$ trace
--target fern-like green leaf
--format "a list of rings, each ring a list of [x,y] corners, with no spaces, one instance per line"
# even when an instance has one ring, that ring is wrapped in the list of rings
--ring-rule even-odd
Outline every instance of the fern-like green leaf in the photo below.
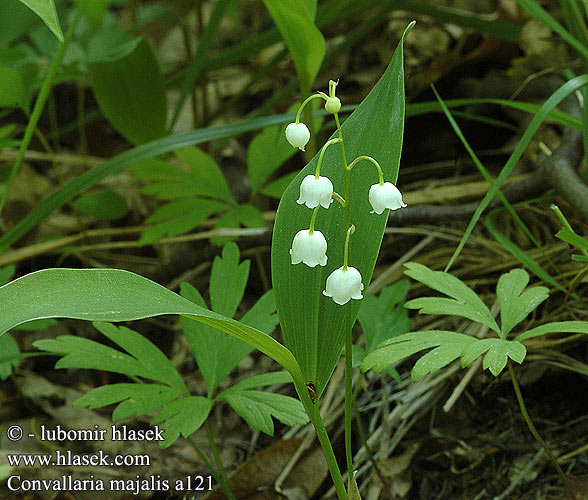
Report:
[[[473,290],[456,277],[448,273],[440,271],[434,271],[421,264],[410,262],[405,265],[406,269],[405,274],[414,279],[423,283],[431,288],[451,297],[451,299],[434,297],[427,297],[415,299],[406,303],[405,307],[419,309],[419,313],[426,314],[458,315],[485,325],[497,333],[501,333],[498,325],[487,307]]]
[[[523,291],[529,282],[529,275],[524,269],[513,269],[499,278],[496,290],[497,297],[500,304],[501,322],[502,331],[505,338],[515,325],[521,322],[530,312],[537,308],[540,303],[547,299],[549,291],[546,287],[538,286]]]

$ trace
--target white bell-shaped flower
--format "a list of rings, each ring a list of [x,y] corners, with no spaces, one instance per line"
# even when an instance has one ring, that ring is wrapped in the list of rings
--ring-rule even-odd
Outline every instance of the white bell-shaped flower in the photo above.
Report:
[[[351,299],[359,300],[363,298],[361,292],[364,287],[361,275],[357,269],[349,266],[345,270],[345,266],[342,267],[332,272],[328,277],[326,281],[326,287],[322,294],[332,298],[334,302],[340,305],[344,305]]]
[[[297,123],[291,123],[287,126],[285,131],[286,137],[288,141],[293,147],[297,147],[303,151],[310,138],[310,131],[304,123],[301,122]]]
[[[333,185],[329,178],[321,176],[317,177],[311,174],[304,178],[300,186],[300,196],[296,203],[301,204],[306,204],[307,207],[312,209],[318,206],[319,204],[325,208],[329,207],[333,200]]]
[[[327,251],[327,243],[325,238],[321,232],[316,230],[301,230],[295,235],[290,252],[292,264],[304,263],[310,267],[314,267],[318,265],[325,266],[327,262],[326,249]]]
[[[373,209],[372,213],[381,214],[386,209],[394,210],[405,207],[407,206],[403,201],[401,192],[397,189],[395,185],[389,182],[384,182],[386,183],[372,185],[369,191],[369,201]]]

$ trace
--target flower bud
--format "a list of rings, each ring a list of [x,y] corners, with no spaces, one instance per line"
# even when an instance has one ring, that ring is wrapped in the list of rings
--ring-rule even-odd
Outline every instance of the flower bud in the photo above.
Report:
[[[288,141],[293,147],[297,147],[303,151],[310,138],[310,132],[305,124],[301,122],[297,123],[291,123],[287,126],[285,131],[286,137]]]
[[[363,298],[361,292],[365,286],[361,283],[362,277],[357,269],[349,266],[345,269],[344,266],[332,272],[327,279],[325,289],[322,295],[332,298],[334,302],[340,305],[344,305],[351,299],[359,300]]]
[[[394,210],[405,207],[407,205],[403,202],[401,193],[391,182],[386,182],[383,184],[376,184],[372,185],[369,191],[369,201],[372,206],[373,210],[371,213],[381,214],[386,209]]]
[[[332,202],[333,188],[332,182],[326,177],[321,176],[317,177],[311,174],[304,178],[300,186],[300,196],[296,203],[301,204],[306,204],[307,207],[312,209],[318,206],[319,204],[325,208],[328,208]]]
[[[295,235],[290,252],[292,264],[304,263],[310,267],[314,267],[317,265],[325,266],[327,262],[326,249],[327,251],[327,244],[326,240],[321,232],[314,230],[311,234],[310,230],[301,230]]]
[[[338,113],[341,107],[341,103],[338,97],[328,97],[325,104],[325,109],[328,113],[332,113],[333,114]]]

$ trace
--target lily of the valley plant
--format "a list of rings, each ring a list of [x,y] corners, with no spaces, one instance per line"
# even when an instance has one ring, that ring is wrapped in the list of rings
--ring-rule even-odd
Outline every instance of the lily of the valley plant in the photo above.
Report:
[[[286,127],[286,138],[293,147],[297,147],[303,151],[310,138],[310,132],[304,123],[300,122],[300,116],[304,107],[313,99],[320,98],[325,100],[325,110],[334,115],[339,137],[327,141],[320,151],[315,174],[304,177],[300,185],[300,196],[296,203],[303,204],[313,210],[308,229],[301,230],[295,235],[290,252],[292,265],[303,263],[311,267],[327,265],[327,241],[323,233],[315,229],[316,217],[321,206],[327,210],[335,199],[343,209],[345,236],[344,256],[342,265],[328,276],[323,294],[339,305],[344,305],[352,299],[359,300],[363,298],[362,292],[364,288],[360,272],[349,264],[349,240],[355,229],[349,215],[350,172],[362,159],[372,163],[376,168],[379,182],[372,185],[367,196],[373,209],[371,213],[382,214],[385,209],[394,210],[405,207],[401,193],[394,184],[384,181],[382,170],[378,162],[373,157],[361,155],[348,164],[345,159],[345,151],[338,113],[342,105],[335,93],[338,82],[331,80],[329,84],[329,96],[320,91],[310,96],[303,102],[298,110],[295,121]],[[330,178],[320,175],[324,155],[327,148],[334,144],[339,144],[342,152],[342,165],[345,181],[345,191],[343,195],[335,192]]]
[[[376,169],[378,180],[365,194],[375,214],[382,214],[386,209],[395,210],[405,207],[400,191],[390,182],[385,182],[382,170],[377,160],[371,156],[361,155],[348,163],[346,158],[344,140],[338,114],[342,104],[335,94],[338,82],[331,80],[329,84],[329,94],[318,92],[310,96],[303,102],[298,110],[295,122],[288,125],[286,129],[286,137],[292,146],[303,150],[310,138],[310,131],[300,120],[302,110],[314,98],[324,99],[326,112],[333,113],[337,129],[337,136],[327,141],[321,149],[314,174],[305,176],[300,185],[300,195],[296,202],[312,210],[308,228],[300,230],[295,234],[290,251],[291,265],[305,264],[311,268],[328,265],[328,246],[327,237],[317,228],[317,217],[321,209],[338,210],[343,222],[342,227],[345,232],[343,260],[342,265],[330,273],[326,280],[322,294],[340,306],[346,305],[345,378],[345,446],[348,475],[353,472],[351,441],[352,361],[351,351],[352,341],[351,300],[362,300],[364,287],[361,273],[357,268],[350,265],[353,261],[350,255],[350,239],[356,228],[351,219],[350,194],[354,187],[351,183],[350,171],[363,160],[372,164]],[[333,183],[327,176],[320,176],[326,149],[333,145],[338,145],[341,152],[341,166],[343,174],[344,193],[334,191]]]

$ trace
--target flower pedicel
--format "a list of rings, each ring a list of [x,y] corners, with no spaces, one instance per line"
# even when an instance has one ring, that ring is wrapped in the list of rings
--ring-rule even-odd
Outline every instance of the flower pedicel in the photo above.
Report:
[[[325,266],[327,262],[327,241],[322,233],[314,229],[317,214],[320,207],[328,209],[334,199],[340,203],[344,210],[346,236],[345,241],[343,266],[333,271],[328,277],[323,295],[332,299],[337,305],[344,305],[352,299],[361,300],[364,287],[360,273],[356,268],[348,266],[350,237],[355,230],[355,226],[351,224],[348,197],[349,173],[360,160],[370,161],[376,167],[380,182],[371,186],[367,197],[373,209],[371,213],[382,214],[385,209],[395,210],[406,206],[402,199],[402,195],[395,185],[389,182],[384,182],[383,174],[380,166],[374,158],[367,156],[360,156],[347,165],[345,159],[341,129],[338,114],[342,104],[335,93],[338,82],[331,80],[329,84],[329,96],[320,91],[308,97],[299,107],[295,121],[286,127],[286,138],[291,145],[303,150],[310,138],[310,133],[304,123],[300,122],[300,115],[305,105],[313,99],[324,98],[326,111],[334,115],[339,137],[326,142],[320,151],[315,174],[308,175],[301,181],[298,204],[303,204],[313,210],[309,228],[298,231],[294,237],[290,252],[292,265],[303,263],[310,267]],[[345,197],[335,192],[331,180],[320,174],[323,157],[327,147],[338,142],[342,150],[343,166],[346,188]]]

